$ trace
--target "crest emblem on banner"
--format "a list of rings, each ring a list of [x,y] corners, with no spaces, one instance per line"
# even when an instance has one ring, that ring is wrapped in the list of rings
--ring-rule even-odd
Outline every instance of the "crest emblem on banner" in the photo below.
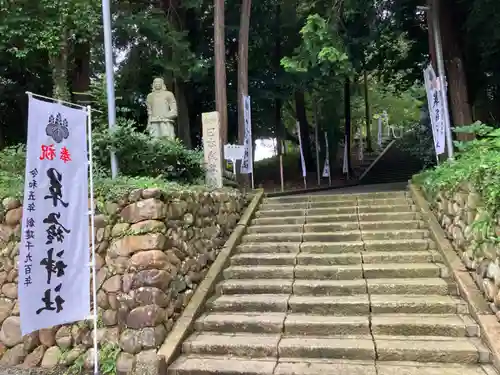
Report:
[[[61,113],[58,113],[54,119],[54,115],[49,116],[48,124],[46,127],[46,135],[52,138],[54,142],[58,144],[69,137],[68,123],[67,119],[63,119]]]

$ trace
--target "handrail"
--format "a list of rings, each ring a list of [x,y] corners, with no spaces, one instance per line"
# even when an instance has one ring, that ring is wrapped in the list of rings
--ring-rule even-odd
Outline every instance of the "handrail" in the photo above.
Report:
[[[368,167],[362,174],[359,178],[358,181],[361,181],[365,176],[380,159],[392,146],[396,141],[394,138],[385,148],[377,157]]]

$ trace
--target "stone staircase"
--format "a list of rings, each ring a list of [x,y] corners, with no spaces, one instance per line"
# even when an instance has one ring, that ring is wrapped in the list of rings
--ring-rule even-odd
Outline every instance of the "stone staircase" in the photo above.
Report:
[[[406,192],[349,195],[326,195],[285,197],[265,199],[227,267],[214,297],[209,301],[204,314],[196,321],[194,333],[184,342],[182,355],[168,368],[168,375],[318,375],[492,375],[497,373],[490,364],[490,353],[479,337],[479,327],[468,314],[468,306],[460,297],[422,220]]]

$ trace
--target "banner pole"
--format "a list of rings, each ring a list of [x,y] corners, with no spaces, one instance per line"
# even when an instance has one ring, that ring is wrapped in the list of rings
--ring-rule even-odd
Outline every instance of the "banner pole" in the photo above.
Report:
[[[88,115],[87,124],[88,138],[89,172],[90,203],[91,207],[90,211],[91,233],[91,246],[92,260],[91,264],[92,270],[92,282],[93,304],[93,317],[94,333],[93,337],[94,355],[94,375],[99,375],[99,363],[98,340],[97,336],[98,322],[98,316],[97,311],[98,307],[97,302],[96,261],[95,240],[95,236],[94,197],[93,166],[92,134],[92,126],[91,107],[87,106]]]
[[[279,157],[280,171],[281,190],[283,193],[284,189],[284,180],[283,161],[283,154],[284,142],[281,141],[283,140],[279,140],[279,141],[281,144]]]

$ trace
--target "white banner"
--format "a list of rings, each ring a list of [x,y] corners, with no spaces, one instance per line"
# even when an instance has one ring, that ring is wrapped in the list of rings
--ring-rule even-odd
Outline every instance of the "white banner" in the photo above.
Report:
[[[304,156],[303,152],[301,135],[300,128],[300,124],[297,120],[296,124],[298,140],[299,140],[299,147],[301,163],[302,173],[302,177],[306,177],[306,169]]]
[[[382,140],[383,136],[382,129],[382,123],[383,123],[382,119],[382,115],[379,115],[378,120],[378,125],[377,142],[379,147],[383,146],[382,145]]]
[[[70,108],[63,105],[39,100],[29,96],[28,136],[22,230],[22,237],[19,260],[19,290],[21,329],[23,336],[39,329],[86,319],[90,313],[90,298],[88,172],[87,137],[86,133],[87,115],[86,110]]]
[[[244,149],[245,147],[244,155],[241,166],[240,171],[243,174],[248,174],[253,173],[253,145],[252,138],[251,115],[251,105],[250,96],[243,96],[244,110],[245,138],[244,136]]]
[[[444,103],[442,103],[441,97],[439,80],[436,75],[431,64],[424,71],[424,78],[427,96],[429,113],[432,129],[435,151],[437,155],[441,154],[445,152],[445,123],[443,114],[444,112]]]
[[[329,156],[329,149],[327,133],[325,131],[324,135],[325,139],[325,159],[324,166],[323,170],[322,177],[329,177],[330,175]]]

